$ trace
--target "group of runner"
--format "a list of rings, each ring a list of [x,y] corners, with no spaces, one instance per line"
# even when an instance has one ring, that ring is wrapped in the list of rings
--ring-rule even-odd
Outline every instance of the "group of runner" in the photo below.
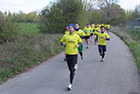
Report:
[[[93,37],[94,34],[95,46],[98,42],[98,47],[99,53],[101,57],[101,61],[102,63],[105,55],[106,49],[106,40],[110,40],[109,32],[110,26],[109,24],[105,25],[106,24],[99,24],[95,25],[94,23],[90,25],[91,24],[87,24],[82,31],[82,29],[80,29],[80,25],[79,23],[75,23],[75,25],[71,24],[67,26],[67,30],[61,40],[61,46],[62,44],[65,48],[65,56],[64,60],[67,61],[68,68],[70,72],[70,84],[68,86],[68,90],[71,90],[72,89],[73,79],[76,71],[78,67],[77,62],[78,54],[77,56],[78,52],[78,50],[82,60],[84,59],[83,56],[83,51],[82,53],[83,47],[83,39],[84,41],[85,42],[87,46],[86,48],[88,49],[89,47],[90,40],[92,43]]]

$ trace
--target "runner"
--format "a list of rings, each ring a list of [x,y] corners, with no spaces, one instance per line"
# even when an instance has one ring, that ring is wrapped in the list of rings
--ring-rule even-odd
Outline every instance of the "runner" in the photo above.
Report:
[[[68,26],[66,27],[67,31],[65,31],[65,34],[69,34],[69,30]]]
[[[102,23],[100,29],[103,25],[104,27],[106,26]]]
[[[64,61],[66,61],[66,48],[64,44],[65,51],[64,52],[64,57],[65,55]],[[66,27],[67,31],[65,31],[65,34],[69,34],[69,31],[68,26]]]
[[[95,24],[93,22],[92,26],[95,27]]]
[[[101,24],[96,25],[99,27],[97,28],[101,28]]]
[[[110,25],[110,24],[107,25],[107,31],[109,35]]]
[[[85,26],[84,26],[83,31],[86,35],[86,31],[84,31],[84,29],[87,27]],[[83,44],[87,43],[86,42],[86,39],[84,38]]]
[[[85,34],[85,38],[87,45],[87,50],[89,47],[89,43],[90,35],[90,31],[91,29],[89,24],[86,25],[88,26],[83,29],[86,33]]]
[[[106,49],[106,40],[110,40],[110,36],[106,33],[105,32],[105,27],[103,26],[101,26],[101,32],[99,33],[97,33],[97,35],[99,38],[98,51],[99,49],[100,56],[102,56],[101,61],[102,63],[105,55]]]
[[[90,35],[91,41],[90,39],[91,43],[93,39],[93,31],[94,27],[93,26],[95,25],[91,24],[91,28]]]
[[[81,59],[83,60],[83,51],[82,53],[83,47],[83,43],[82,38],[83,40],[85,36],[85,32],[84,34],[83,30],[79,29],[80,25],[81,24],[77,23],[75,25],[76,31],[75,29],[74,34],[76,34],[80,36],[82,43],[82,45],[78,47],[79,54],[81,55]]]
[[[95,46],[98,42],[98,36],[97,35],[100,29],[97,25],[95,25],[94,32]]]
[[[75,26],[72,24],[71,24],[68,26],[70,34],[69,32],[69,34],[65,34],[61,40],[61,45],[66,45],[66,55],[67,63],[70,73],[70,83],[68,87],[68,90],[71,90],[72,88],[73,80],[75,73],[76,69],[74,68],[77,61],[77,52],[78,52],[77,48],[82,45],[82,42],[80,38],[77,34],[74,34]]]

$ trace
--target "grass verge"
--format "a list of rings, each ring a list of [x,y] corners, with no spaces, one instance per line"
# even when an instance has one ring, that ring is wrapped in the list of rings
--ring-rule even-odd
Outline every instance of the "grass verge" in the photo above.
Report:
[[[36,33],[32,34],[22,35],[21,38],[14,42],[5,43],[1,45],[0,46],[0,84],[1,84],[6,81],[7,81],[8,78],[14,77],[14,76],[19,74],[36,65],[37,65],[51,57],[52,57],[60,52],[64,50],[64,46],[63,48],[60,44],[60,40],[62,37],[62,35],[60,34],[41,34]]]

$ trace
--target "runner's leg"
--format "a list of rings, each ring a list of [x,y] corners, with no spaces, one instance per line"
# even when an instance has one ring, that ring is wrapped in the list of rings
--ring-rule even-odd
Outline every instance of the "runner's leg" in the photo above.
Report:
[[[106,50],[106,46],[102,46],[102,60],[104,58]]]
[[[68,67],[70,72],[70,82],[72,85],[75,73],[75,71],[74,67],[77,61],[77,55],[66,55]]]
[[[102,49],[101,45],[98,45],[98,50],[101,57],[102,55]]]

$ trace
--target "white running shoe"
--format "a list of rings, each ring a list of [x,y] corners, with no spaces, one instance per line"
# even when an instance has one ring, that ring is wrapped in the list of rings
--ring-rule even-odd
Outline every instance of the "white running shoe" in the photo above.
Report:
[[[78,65],[76,63],[74,69],[77,70],[78,69]]]
[[[67,88],[69,89],[67,90],[71,90],[72,88],[72,84],[69,84]]]

